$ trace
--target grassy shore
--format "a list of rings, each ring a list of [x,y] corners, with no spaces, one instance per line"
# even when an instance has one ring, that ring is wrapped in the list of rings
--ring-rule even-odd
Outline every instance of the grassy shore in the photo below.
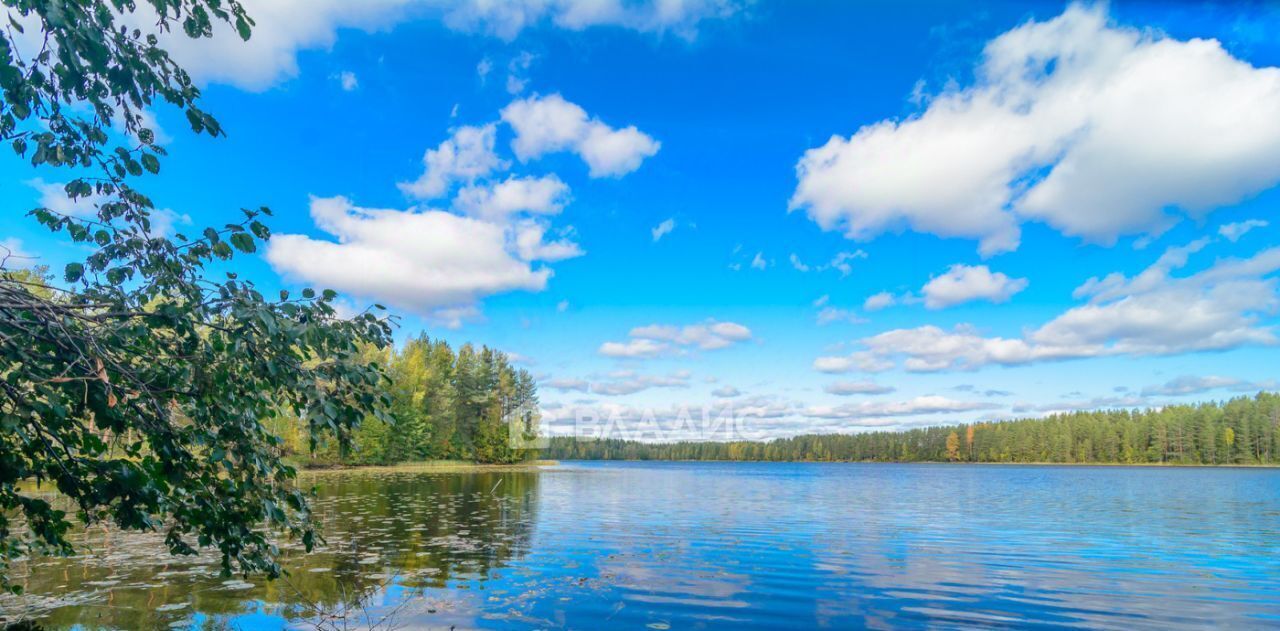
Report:
[[[486,464],[457,460],[430,460],[425,461],[402,463],[391,465],[346,465],[342,464],[301,462],[294,463],[301,473],[316,474],[351,472],[371,472],[412,473],[424,472],[443,473],[453,473],[499,471],[525,471],[560,464],[556,460],[538,460],[509,464]]]

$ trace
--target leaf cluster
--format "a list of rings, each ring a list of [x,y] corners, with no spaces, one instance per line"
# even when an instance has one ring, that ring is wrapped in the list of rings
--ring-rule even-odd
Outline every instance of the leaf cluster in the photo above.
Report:
[[[44,207],[29,211],[35,221],[84,248],[89,254],[61,270],[60,279],[0,267],[0,584],[4,584],[6,561],[33,552],[72,553],[72,523],[112,522],[120,528],[164,531],[170,551],[189,555],[208,545],[221,551],[224,571],[280,573],[273,539],[280,531],[300,538],[309,549],[316,541],[304,493],[293,484],[294,470],[280,460],[280,441],[263,423],[281,413],[304,419],[313,445],[326,436],[343,442],[366,416],[383,417],[388,404],[383,370],[360,356],[361,345],[388,345],[390,321],[367,311],[349,320],[338,315],[333,291],[268,296],[230,270],[236,254],[251,254],[270,238],[269,208],[244,209],[236,221],[188,235],[159,235],[151,222],[157,206],[135,186],[140,179],[159,173],[165,152],[145,124],[144,109],[159,101],[182,110],[195,134],[222,135],[218,121],[198,107],[199,89],[161,46],[161,36],[177,27],[186,37],[210,37],[217,21],[228,23],[246,40],[253,23],[235,0],[2,0],[0,36],[0,139],[35,167],[64,169],[71,177],[64,189],[68,197],[93,206],[93,213],[64,214]],[[30,486],[31,480],[57,490],[55,497]],[[155,19],[147,28],[130,26],[146,15]]]

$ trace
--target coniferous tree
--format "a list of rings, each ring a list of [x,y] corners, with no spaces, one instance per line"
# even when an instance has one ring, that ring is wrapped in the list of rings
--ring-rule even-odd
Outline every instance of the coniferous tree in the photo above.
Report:
[[[456,355],[447,342],[422,335],[408,339],[400,349],[369,349],[363,356],[365,360],[383,365],[389,378],[390,412],[387,419],[368,418],[345,446],[331,440],[320,445],[311,464],[386,464],[437,459],[453,459],[486,463],[512,463],[526,460],[537,453],[521,447],[537,435],[537,385],[528,371],[514,368],[505,354],[492,348],[463,345]],[[284,437],[282,453],[300,455],[305,449],[298,439],[299,419],[281,417],[272,421],[271,427]]]
[[[882,431],[853,434],[804,435],[761,443],[746,442],[714,443],[710,442],[655,444],[616,440],[576,440],[572,438],[552,438],[542,456],[555,459],[601,459],[939,462],[965,460],[980,462],[1039,463],[1200,464],[1280,464],[1280,394],[1261,393],[1251,398],[1239,398],[1222,404],[1180,405],[1145,411],[1091,411],[1054,415],[1040,419],[1029,419],[922,428],[899,432]],[[972,456],[965,456],[961,450],[962,441]]]

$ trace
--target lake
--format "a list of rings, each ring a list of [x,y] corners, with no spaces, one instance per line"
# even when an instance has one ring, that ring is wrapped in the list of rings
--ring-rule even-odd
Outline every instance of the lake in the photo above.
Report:
[[[91,530],[83,535],[92,551],[78,559],[41,559],[31,569],[23,606],[47,628],[357,628],[392,623],[399,628],[557,628],[708,629],[1036,627],[1145,628],[1254,628],[1280,625],[1280,469],[765,463],[646,463],[570,462],[535,470],[434,473],[349,472],[314,475],[327,548],[310,556],[286,547],[288,578],[274,582],[220,578],[213,558],[169,558],[153,536]],[[6,616],[15,616],[17,601],[5,600]]]

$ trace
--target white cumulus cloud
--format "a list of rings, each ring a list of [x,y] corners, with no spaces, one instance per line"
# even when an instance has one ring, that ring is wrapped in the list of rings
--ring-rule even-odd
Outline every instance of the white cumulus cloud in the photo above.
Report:
[[[946,273],[933,278],[923,286],[922,291],[925,306],[930,309],[940,309],[959,304],[976,300],[984,300],[995,303],[1002,303],[1007,301],[1014,295],[1026,288],[1028,281],[1024,278],[1011,278],[1003,273],[993,272],[985,265],[971,266],[957,264],[950,267]]]
[[[644,358],[686,352],[691,349],[704,350],[717,350],[751,340],[752,334],[749,328],[739,323],[711,320],[700,323],[681,326],[677,325],[655,324],[632,328],[628,335],[629,340],[624,342],[609,341],[601,345],[599,352],[606,356],[624,358]]]
[[[1280,309],[1276,274],[1280,269],[1280,248],[1265,249],[1246,259],[1222,259],[1203,271],[1185,276],[1172,276],[1172,271],[1180,268],[1205,245],[1204,239],[1186,246],[1171,248],[1146,270],[1132,277],[1116,274],[1088,280],[1074,294],[1086,301],[1019,337],[987,337],[970,325],[958,325],[949,331],[933,325],[892,330],[859,340],[862,348],[849,356],[822,357],[814,362],[815,369],[825,372],[885,370],[899,360],[905,370],[922,372],[978,368],[989,365],[1019,365],[1042,361],[1114,355],[1137,356],[1224,350],[1250,345],[1274,345],[1278,340],[1273,327],[1262,321]]]
[[[557,215],[570,200],[569,187],[553,174],[540,177],[527,176],[523,177],[511,176],[501,182],[468,185],[460,190],[454,200],[454,206],[468,215],[490,219],[499,219],[522,213],[545,215]]]
[[[332,48],[340,29],[357,29],[370,32],[389,28],[410,15],[416,0],[363,0],[356,2],[345,0],[241,0],[245,10],[256,23],[249,41],[242,40],[232,27],[214,20],[214,37],[194,40],[186,36],[179,26],[159,35],[166,51],[199,82],[229,84],[245,90],[262,91],[299,73],[297,58],[299,51]],[[137,12],[125,19],[126,24],[148,31],[154,31],[155,11],[146,3],[139,3]]]
[[[344,197],[311,197],[310,213],[318,228],[332,236],[332,241],[299,234],[277,234],[269,242],[266,258],[278,272],[323,287],[374,300],[426,315],[443,309],[468,307],[484,296],[516,290],[537,291],[544,289],[552,270],[535,262],[564,258],[563,244],[542,242],[542,231],[531,231],[526,224],[495,223],[438,210],[404,210],[359,208]],[[468,313],[452,311],[440,315]]]
[[[864,302],[863,308],[867,311],[876,311],[893,306],[898,303],[898,298],[890,292],[879,292],[867,298]]]
[[[513,226],[515,250],[521,259],[528,261],[541,261],[552,262],[580,256],[584,253],[578,245],[567,238],[551,241],[545,239],[546,227],[537,221],[524,220]]]
[[[1270,187],[1280,180],[1280,69],[1255,67],[1231,56],[1216,40],[1182,40],[1110,24],[1104,8],[1073,5],[1055,19],[1021,25],[988,42],[973,85],[936,95],[922,113],[900,121],[884,120],[806,152],[797,165],[798,183],[790,207],[804,210],[821,226],[860,240],[903,228],[942,236],[977,239],[984,256],[1016,249],[1022,220],[1040,220],[1067,234],[1107,245],[1123,234],[1159,234],[1184,214],[1197,217]]]
[[[816,371],[831,374],[836,374],[856,371],[865,372],[882,372],[893,367],[893,362],[877,356],[869,351],[857,351],[845,356],[825,356],[817,358],[813,363],[813,367]]]
[[[576,153],[588,164],[590,177],[619,177],[637,169],[645,159],[656,155],[661,144],[632,125],[618,130],[589,115],[583,108],[566,100],[558,93],[546,97],[534,96],[513,102],[501,111],[502,120],[509,124],[516,134],[511,147],[521,160],[529,160],[551,152],[568,151]]]
[[[455,181],[470,182],[505,167],[505,163],[494,152],[496,125],[488,124],[481,126],[462,126],[453,130],[450,137],[433,149],[427,150],[423,156],[424,172],[416,181],[403,182],[398,185],[406,194],[419,199],[432,199],[444,195]]]
[[[623,342],[606,341],[599,348],[599,353],[607,357],[636,359],[656,357],[663,354],[669,350],[670,345],[649,339],[635,339]]]

